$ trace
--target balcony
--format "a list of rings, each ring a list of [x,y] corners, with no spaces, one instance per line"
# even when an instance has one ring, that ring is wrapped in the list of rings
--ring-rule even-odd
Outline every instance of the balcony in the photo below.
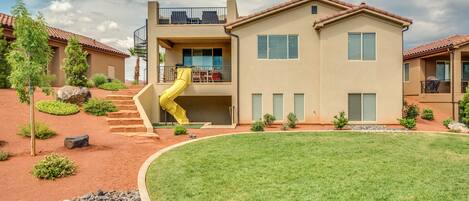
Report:
[[[424,81],[421,81],[421,93],[427,93],[431,94],[440,93],[450,93],[451,91],[451,81],[449,80],[428,80]]]
[[[191,67],[192,69],[192,82],[200,84],[220,83],[231,82],[231,66],[225,66],[195,66]],[[177,77],[177,66],[160,66],[160,72],[159,83],[171,83],[175,81]]]
[[[164,25],[171,25],[194,24],[225,24],[227,21],[227,7],[196,7],[192,8],[159,8],[159,16],[158,23]]]

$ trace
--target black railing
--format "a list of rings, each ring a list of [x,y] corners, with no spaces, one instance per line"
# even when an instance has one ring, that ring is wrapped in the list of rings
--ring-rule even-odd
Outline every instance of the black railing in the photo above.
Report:
[[[143,58],[146,60],[147,54],[147,48],[148,50],[147,43],[147,28],[148,27],[144,26],[135,31],[134,34],[134,47],[137,55]]]
[[[224,7],[199,7],[195,8],[159,8],[159,24],[225,24],[227,16],[227,9]]]
[[[223,65],[225,66],[195,66],[191,67],[192,69],[192,83],[208,83],[227,82],[231,82],[231,66]],[[177,70],[176,66],[160,66],[160,72],[159,83],[169,83],[174,82],[177,77]]]
[[[450,93],[451,91],[451,81],[449,80],[428,80],[426,81],[421,81],[421,93]]]

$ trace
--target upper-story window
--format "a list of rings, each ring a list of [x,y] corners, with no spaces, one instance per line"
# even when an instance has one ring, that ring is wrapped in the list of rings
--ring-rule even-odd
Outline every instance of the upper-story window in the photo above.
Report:
[[[371,61],[376,60],[376,33],[349,33],[348,36],[348,59],[350,60],[354,60]]]
[[[311,7],[311,12],[313,15],[318,14],[318,6],[314,5]]]
[[[405,63],[403,66],[404,81],[406,81],[406,82],[410,80],[410,65],[409,63]]]
[[[258,35],[258,59],[298,59],[298,35]]]

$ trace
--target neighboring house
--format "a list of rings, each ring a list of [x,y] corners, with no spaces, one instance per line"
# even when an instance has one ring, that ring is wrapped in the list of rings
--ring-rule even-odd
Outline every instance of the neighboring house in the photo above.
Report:
[[[266,113],[274,114],[278,123],[286,122],[286,116],[291,112],[296,114],[301,124],[331,124],[333,117],[343,110],[347,113],[351,123],[386,124],[396,124],[401,115],[402,103],[402,55],[403,33],[411,24],[412,20],[363,4],[355,5],[336,0],[292,0],[244,17],[238,16],[236,0],[227,0],[227,8],[162,8],[157,1],[148,1],[148,26],[136,31],[136,46],[142,48],[141,53],[146,53],[145,44],[148,43],[148,69],[149,81],[154,89],[144,100],[145,110],[151,122],[162,122],[171,120],[167,113],[160,109],[158,98],[164,90],[171,86],[175,78],[175,66],[189,66],[193,68],[192,78],[193,82],[176,101],[186,110],[190,121],[195,122],[211,122],[215,124],[249,124],[261,118]],[[161,65],[158,52],[165,51],[165,62]],[[144,37],[143,32],[147,32],[148,40]]]
[[[431,106],[448,112],[454,119],[458,119],[459,109],[458,103],[466,91],[469,80],[469,35],[456,35],[419,46],[409,50],[404,53],[404,64],[403,68],[404,74],[404,89],[405,96],[415,96],[419,102],[424,103]]]
[[[55,80],[52,86],[64,86],[66,78],[63,69],[62,71],[63,62],[65,55],[65,48],[67,45],[68,39],[73,36],[77,36],[84,50],[88,52],[87,61],[88,59],[89,68],[88,77],[98,73],[104,74],[111,78],[119,79],[119,80],[124,81],[125,77],[125,58],[130,56],[114,48],[87,37],[51,27],[48,27],[48,31],[50,36],[49,44],[53,50],[53,56],[48,68],[48,73],[55,75]],[[0,26],[4,28],[4,33],[8,41],[14,40],[13,29],[14,17],[1,13],[0,14]]]

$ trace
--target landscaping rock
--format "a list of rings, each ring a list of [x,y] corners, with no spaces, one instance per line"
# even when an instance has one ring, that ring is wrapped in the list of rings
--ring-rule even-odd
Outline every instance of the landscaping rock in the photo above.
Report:
[[[114,191],[108,192],[104,192],[100,190],[99,190],[95,193],[93,193],[87,194],[81,197],[70,200],[73,201],[141,201],[140,196],[138,191],[137,190],[133,191],[122,192]]]
[[[69,149],[80,148],[84,147],[89,146],[89,136],[87,135],[82,135],[84,136],[70,137],[65,138],[64,143],[65,147],[66,147]]]
[[[448,125],[450,132],[461,133],[466,133],[468,132],[468,128],[464,124],[457,122],[453,122]]]
[[[68,103],[71,103],[80,105],[86,102],[90,97],[91,99],[91,94],[88,88],[84,87],[64,86],[65,87],[60,88],[57,93],[57,99]]]

